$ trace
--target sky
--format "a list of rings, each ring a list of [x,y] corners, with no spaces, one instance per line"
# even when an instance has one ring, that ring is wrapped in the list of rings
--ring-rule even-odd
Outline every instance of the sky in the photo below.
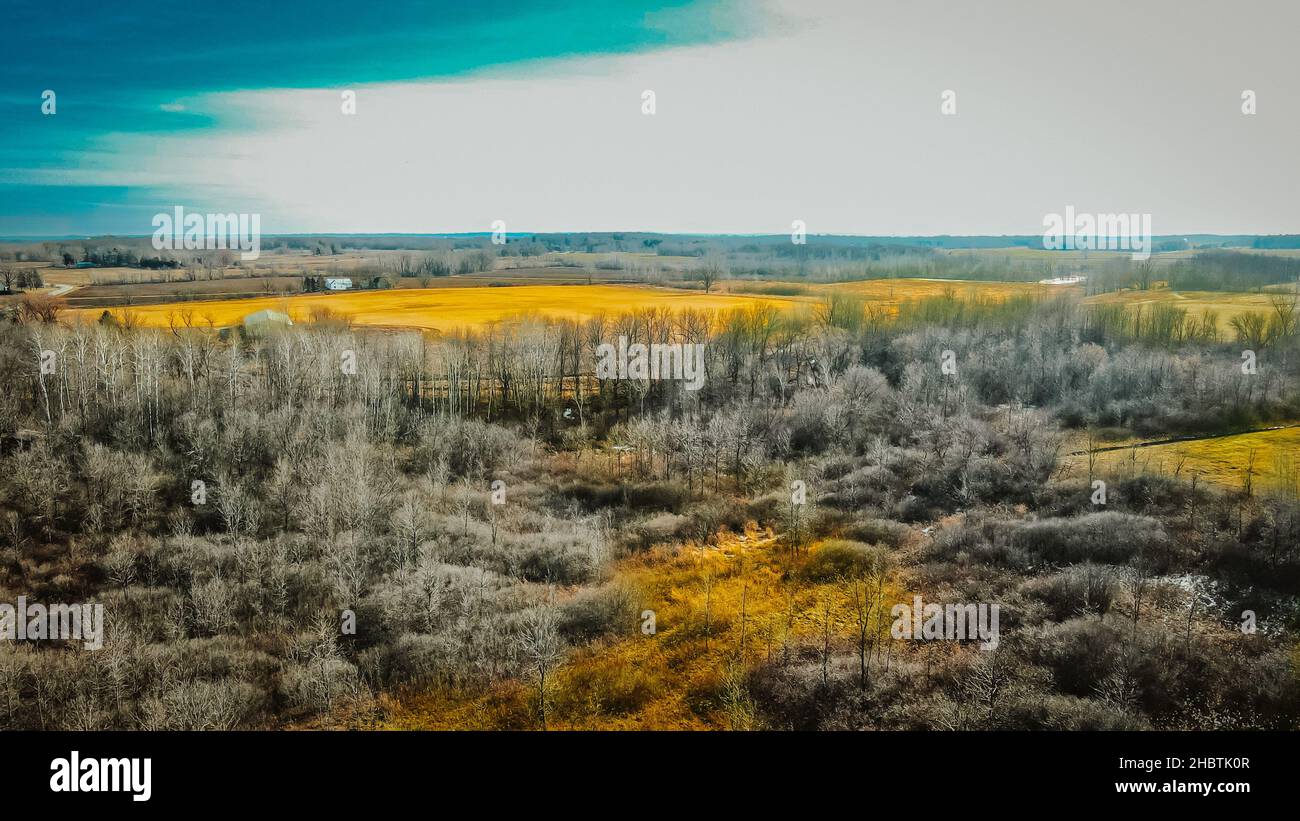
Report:
[[[1035,2],[1016,0],[684,0],[668,3],[592,0],[271,3],[238,1],[180,5],[0,0],[7,52],[0,56],[0,237],[153,233],[152,216],[175,209],[260,214],[263,233],[438,233],[490,231],[499,219],[511,232],[640,231],[786,234],[799,219],[813,235],[1041,234],[1045,215],[1064,212],[1151,214],[1153,233],[1299,233],[1300,76],[1291,54],[1300,8],[1293,0]],[[355,114],[344,114],[343,92],[355,93]],[[54,91],[54,114],[42,112],[44,91]],[[1255,114],[1242,113],[1245,91],[1254,92]],[[646,91],[654,93],[654,113],[644,113]]]

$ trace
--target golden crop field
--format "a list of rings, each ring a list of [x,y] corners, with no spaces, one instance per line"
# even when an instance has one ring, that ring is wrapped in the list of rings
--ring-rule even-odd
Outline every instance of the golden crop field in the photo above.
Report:
[[[1050,297],[1062,294],[1083,295],[1079,285],[1052,285],[1028,282],[908,278],[879,278],[875,279],[828,283],[799,283],[782,280],[724,280],[717,284],[718,290],[740,294],[782,296],[793,299],[817,302],[832,293],[844,293],[862,297],[868,304],[884,306],[892,312],[903,302],[943,296],[950,293],[960,300],[1000,301],[1023,295]]]
[[[1147,291],[1128,290],[1097,295],[1086,298],[1085,304],[1123,304],[1131,308],[1168,305],[1187,310],[1191,316],[1199,317],[1209,312],[1216,312],[1220,333],[1229,331],[1229,323],[1232,318],[1248,312],[1271,313],[1272,309],[1267,293],[1194,291],[1173,291],[1166,288],[1160,288]]]
[[[815,302],[834,289],[864,296],[868,301],[894,307],[901,301],[954,293],[960,298],[982,297],[1000,299],[1023,294],[1054,294],[1078,288],[1024,283],[914,279],[880,279],[808,286],[795,295],[728,293],[721,287],[715,292],[621,285],[523,285],[507,287],[462,287],[412,288],[205,301],[171,302],[109,309],[110,314],[139,326],[160,327],[188,324],[199,327],[225,327],[238,324],[246,315],[269,308],[286,313],[297,322],[309,319],[321,307],[360,326],[427,329],[442,331],[481,327],[513,316],[533,314],[553,318],[583,319],[602,314],[610,315],[650,308],[719,311],[755,304],[770,304],[782,309]],[[105,309],[97,307],[69,311],[74,318],[97,319]],[[778,285],[787,283],[763,282],[759,285]]]
[[[1198,474],[1202,480],[1230,489],[1242,489],[1253,464],[1253,483],[1256,488],[1295,488],[1300,476],[1300,426],[1281,429],[1169,443],[1144,447],[1126,447],[1097,454],[1096,471],[1098,475],[1127,477],[1141,474],[1176,475],[1185,478]],[[1067,457],[1065,475],[1073,477],[1087,476],[1087,455]]]
[[[783,308],[814,303],[830,292],[851,293],[894,310],[902,302],[954,293],[959,299],[1003,299],[1023,295],[1052,296],[1060,294],[1083,295],[1081,286],[1015,282],[887,278],[826,284],[793,283],[771,280],[724,280],[711,293],[646,286],[599,284],[545,284],[504,287],[449,287],[470,282],[445,283],[437,287],[260,297],[226,300],[173,302],[108,309],[120,319],[129,314],[134,324],[155,327],[183,324],[186,315],[194,326],[224,327],[238,324],[246,315],[269,308],[287,313],[296,321],[307,320],[320,307],[363,327],[418,328],[441,331],[481,327],[517,315],[534,314],[552,318],[579,319],[651,308],[719,311],[761,302]],[[1148,291],[1123,291],[1084,298],[1086,304],[1123,304],[1131,306],[1176,305],[1196,315],[1216,311],[1221,332],[1230,333],[1228,322],[1243,311],[1271,312],[1267,293],[1180,292],[1156,289]],[[69,315],[98,319],[102,307],[71,310]]]
[[[360,326],[395,328],[419,328],[446,332],[480,327],[515,316],[533,314],[551,318],[583,319],[603,314],[611,315],[651,308],[716,311],[763,303],[786,307],[796,304],[796,300],[777,297],[742,296],[619,285],[541,285],[501,287],[408,289],[315,294],[290,297],[262,297],[248,299],[154,304],[108,311],[120,319],[127,317],[137,326],[158,327],[185,324],[186,316],[195,327],[224,327],[239,324],[246,315],[269,308],[286,313],[296,322],[310,319],[314,310],[323,308]],[[71,315],[93,320],[102,315],[102,307],[69,311]]]
[[[1082,293],[1081,287],[1066,285],[1049,285],[1032,282],[1014,282],[902,278],[890,278],[848,282],[817,286],[816,290],[837,290],[856,294],[874,302],[882,302],[895,305],[903,301],[942,296],[950,291],[959,298],[1003,299],[1028,294],[1042,296],[1053,296],[1065,293]]]

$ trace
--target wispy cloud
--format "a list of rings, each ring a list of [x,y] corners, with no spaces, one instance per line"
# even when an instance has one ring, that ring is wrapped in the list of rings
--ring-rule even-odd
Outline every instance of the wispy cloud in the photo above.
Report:
[[[149,215],[178,203],[198,209],[262,213],[264,231],[481,231],[500,218],[514,230],[621,230],[783,232],[798,218],[814,233],[1036,233],[1043,216],[1071,204],[1084,211],[1152,213],[1156,231],[1295,232],[1293,192],[1300,184],[1292,146],[1300,121],[1300,77],[1292,70],[1289,38],[1300,16],[1294,4],[1248,0],[1252,14],[1227,15],[1175,0],[1100,0],[1083,20],[1027,2],[866,4],[836,0],[776,0],[758,5],[721,0],[655,5],[603,0],[382,5],[371,10],[331,0],[309,16],[237,3],[186,20],[196,33],[179,46],[177,22],[89,5],[60,25],[42,6],[22,11],[15,66],[0,89],[0,234],[150,232]],[[1260,92],[1260,115],[1241,117],[1237,103],[1243,87]],[[39,90],[59,89],[58,116],[39,116]],[[960,114],[940,116],[940,93],[955,88]],[[657,94],[657,114],[642,115],[639,96],[648,88]],[[1173,14],[1182,36],[1150,39]],[[339,110],[344,88],[358,94],[354,117]],[[259,23],[222,38],[245,14]],[[1215,50],[1196,49],[1198,38],[1220,44]]]
[[[12,49],[0,87],[0,215],[0,234],[73,231],[111,219],[84,211],[87,186],[128,187],[134,200],[202,199],[239,190],[272,211],[287,198],[266,196],[265,174],[281,181],[298,162],[271,148],[321,121],[306,100],[337,98],[338,89],[483,76],[537,77],[558,60],[572,65],[578,56],[620,55],[745,37],[755,30],[754,15],[729,0],[648,4],[623,0],[483,0],[479,2],[392,2],[369,8],[338,0],[322,0],[307,11],[245,0],[190,8],[181,19],[150,8],[87,3],[27,4],[6,9]],[[57,94],[57,115],[42,116],[40,93],[49,88]],[[307,156],[321,160],[319,145],[338,137],[327,132]],[[124,213],[120,230],[131,230],[138,216]],[[123,207],[117,195],[106,197],[104,208]]]

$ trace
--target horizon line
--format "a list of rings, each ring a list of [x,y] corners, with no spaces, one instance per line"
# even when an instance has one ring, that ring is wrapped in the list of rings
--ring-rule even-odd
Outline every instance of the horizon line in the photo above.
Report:
[[[789,232],[765,233],[733,232],[670,232],[630,229],[624,230],[510,231],[505,232],[506,237],[553,236],[577,235],[610,236],[624,234],[671,237],[736,238],[781,238],[789,236]],[[979,239],[1007,239],[1011,240],[1043,237],[1043,231],[1031,233],[996,233],[883,234],[827,233],[807,233],[806,238],[890,239],[907,240]],[[340,231],[280,232],[259,234],[264,238],[348,237],[396,237],[429,238],[491,237],[495,232],[488,230],[456,232],[358,232]],[[10,235],[0,235],[0,242],[37,242],[109,239],[148,239],[157,232],[140,234],[106,233],[102,234]],[[1152,234],[1152,239],[1229,238],[1298,237],[1300,233],[1298,229],[1293,233],[1232,232],[1227,233],[1199,231]]]

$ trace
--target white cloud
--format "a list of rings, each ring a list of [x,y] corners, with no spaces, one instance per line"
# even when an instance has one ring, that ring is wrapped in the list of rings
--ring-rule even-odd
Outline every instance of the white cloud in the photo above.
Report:
[[[61,180],[173,186],[216,208],[260,211],[267,231],[485,231],[499,218],[513,230],[642,230],[782,233],[801,218],[811,233],[1036,233],[1044,214],[1073,205],[1084,211],[1153,213],[1156,233],[1209,230],[1294,231],[1294,215],[1283,207],[1300,180],[1287,139],[1296,122],[1243,117],[1236,111],[1237,85],[1296,96],[1296,79],[1286,71],[1283,33],[1263,31],[1237,53],[1184,55],[1149,40],[1168,3],[1141,10],[1110,0],[1098,6],[1097,22],[1043,18],[1030,3],[987,6],[922,3],[782,5],[787,24],[759,39],[620,57],[558,61],[523,75],[497,73],[459,81],[357,86],[357,114],[340,113],[340,89],[239,92],[186,100],[186,109],[232,123],[210,131],[110,139],[107,165],[89,161]],[[1183,29],[1237,36],[1235,21],[1184,8]],[[940,116],[940,91],[957,90],[958,116]],[[641,91],[650,88],[657,94],[657,115],[641,115]],[[240,201],[229,205],[201,197],[208,188]]]

